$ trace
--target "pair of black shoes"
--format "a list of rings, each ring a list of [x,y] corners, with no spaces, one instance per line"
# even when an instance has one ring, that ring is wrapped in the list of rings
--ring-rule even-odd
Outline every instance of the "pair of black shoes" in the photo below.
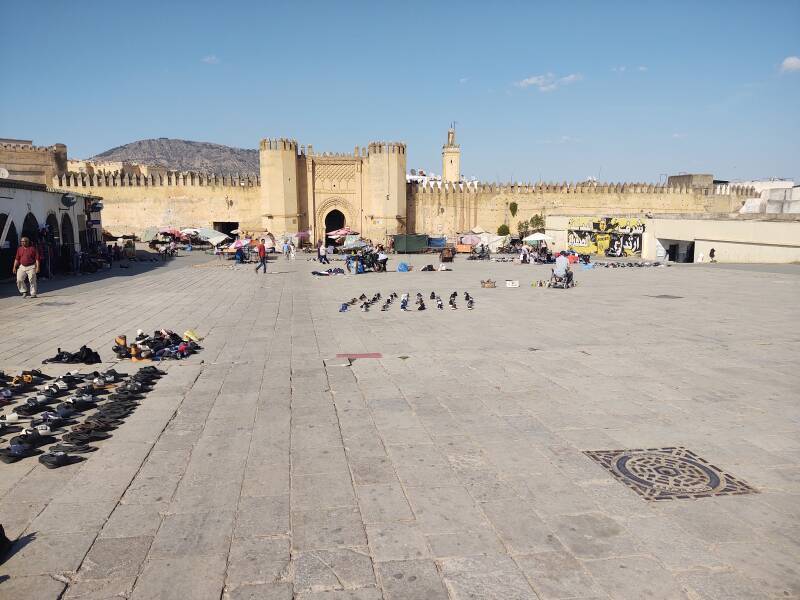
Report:
[[[81,462],[85,460],[85,457],[71,455],[62,451],[51,451],[50,452],[40,455],[38,459],[40,463],[49,469],[53,469]]]

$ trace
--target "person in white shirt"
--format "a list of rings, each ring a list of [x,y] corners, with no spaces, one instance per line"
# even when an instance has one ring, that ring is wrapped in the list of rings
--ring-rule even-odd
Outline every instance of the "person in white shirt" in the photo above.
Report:
[[[321,264],[329,264],[327,257],[327,250],[324,244],[320,243],[318,250],[318,259]]]
[[[378,262],[380,266],[379,271],[386,271],[386,267],[388,260],[388,256],[385,251],[383,246],[379,244],[378,249]]]
[[[569,266],[569,261],[566,252],[562,250],[555,261],[555,266],[552,271],[554,276],[558,278],[565,279],[567,285],[571,285],[573,276]]]

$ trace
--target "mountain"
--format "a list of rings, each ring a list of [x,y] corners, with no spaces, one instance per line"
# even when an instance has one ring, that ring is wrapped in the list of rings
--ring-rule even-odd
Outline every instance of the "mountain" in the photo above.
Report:
[[[238,173],[245,174],[259,174],[259,150],[236,148],[212,143],[164,138],[157,138],[137,141],[105,151],[89,159],[93,161],[128,161],[165,167],[170,170],[207,172],[221,175]]]

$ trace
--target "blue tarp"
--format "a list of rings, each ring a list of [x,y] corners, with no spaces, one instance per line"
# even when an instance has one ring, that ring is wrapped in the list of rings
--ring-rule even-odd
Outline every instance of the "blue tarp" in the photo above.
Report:
[[[431,237],[428,240],[428,247],[440,249],[445,247],[446,243],[446,237],[437,238]]]

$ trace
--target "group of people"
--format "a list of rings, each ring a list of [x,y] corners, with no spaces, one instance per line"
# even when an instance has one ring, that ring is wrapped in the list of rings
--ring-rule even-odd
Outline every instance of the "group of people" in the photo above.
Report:
[[[531,247],[527,245],[522,245],[519,251],[519,256],[521,264],[540,263],[546,263],[551,261],[552,254],[545,244],[542,244],[538,247]]]
[[[282,250],[284,257],[288,260],[294,260],[296,257],[296,247],[292,241],[285,239],[282,245]],[[261,244],[265,244],[265,239],[261,239]]]

